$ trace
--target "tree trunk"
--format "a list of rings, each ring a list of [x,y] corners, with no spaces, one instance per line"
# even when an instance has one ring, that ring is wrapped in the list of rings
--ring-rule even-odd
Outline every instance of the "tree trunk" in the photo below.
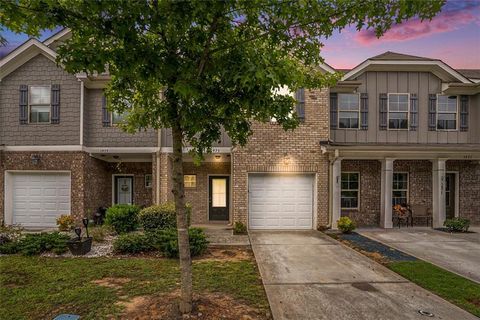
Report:
[[[183,171],[183,155],[182,151],[183,143],[183,134],[180,125],[177,124],[172,127],[173,149],[173,189],[177,218],[178,240],[179,255],[181,275],[181,291],[180,312],[184,314],[186,313],[190,313],[192,309],[192,276],[191,259],[189,246],[188,225],[185,203]]]

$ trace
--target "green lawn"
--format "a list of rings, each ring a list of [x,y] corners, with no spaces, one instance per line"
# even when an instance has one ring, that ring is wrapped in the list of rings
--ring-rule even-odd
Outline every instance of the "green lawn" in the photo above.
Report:
[[[126,258],[64,259],[17,256],[0,257],[0,319],[52,319],[55,314],[68,313],[80,314],[83,319],[101,319],[109,315],[119,314],[122,310],[114,304],[121,298],[167,292],[179,287],[179,271],[178,262],[174,260],[146,258]],[[255,263],[251,261],[218,261],[200,260],[194,262],[194,289],[198,292],[216,292],[225,293],[250,305],[261,310],[268,310],[268,303]],[[111,288],[98,285],[91,282],[106,277],[131,279],[120,288]]]
[[[447,300],[467,311],[475,315],[480,317],[480,285],[474,282],[450,272],[424,261],[418,260],[419,261],[397,262],[392,262],[387,265],[390,269],[422,287]]]

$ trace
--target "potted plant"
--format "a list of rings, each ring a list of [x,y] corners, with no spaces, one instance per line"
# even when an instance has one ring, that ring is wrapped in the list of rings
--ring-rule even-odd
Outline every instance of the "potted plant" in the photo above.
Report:
[[[84,255],[90,252],[92,244],[92,237],[89,236],[88,229],[88,218],[83,218],[82,221],[86,231],[86,237],[81,238],[82,229],[79,227],[75,228],[74,230],[77,237],[72,239],[67,242],[67,245],[69,249],[73,255]]]

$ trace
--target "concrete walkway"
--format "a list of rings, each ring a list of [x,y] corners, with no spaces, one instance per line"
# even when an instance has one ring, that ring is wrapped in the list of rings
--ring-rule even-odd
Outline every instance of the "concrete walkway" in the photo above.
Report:
[[[253,249],[265,287],[274,319],[357,319],[423,319],[428,318],[419,314],[417,310],[424,310],[433,313],[436,319],[478,319],[472,315],[404,279],[382,266],[319,232],[311,231],[309,232],[251,232],[250,237]]]
[[[480,283],[480,230],[472,227],[472,231],[477,231],[477,233],[454,233],[452,234],[425,228],[403,228],[399,229],[358,230],[358,233],[421,259],[428,261],[450,271]]]

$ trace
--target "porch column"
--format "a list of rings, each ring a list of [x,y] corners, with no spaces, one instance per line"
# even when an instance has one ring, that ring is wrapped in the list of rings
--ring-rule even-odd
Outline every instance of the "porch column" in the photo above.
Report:
[[[338,158],[333,161],[332,168],[332,215],[331,228],[335,230],[337,229],[337,221],[341,216],[341,164],[342,158]]]
[[[154,153],[154,157],[155,169],[153,179],[155,181],[154,186],[155,184],[155,199],[154,203],[156,204],[160,204],[161,202],[160,196],[161,192],[160,193],[161,187],[161,182],[160,178],[161,174],[161,155],[160,151],[157,151],[155,155]]]
[[[433,204],[433,228],[442,227],[446,218],[445,185],[446,163],[446,159],[437,159],[432,161],[433,163],[433,198],[432,196]]]
[[[392,228],[392,197],[393,175],[393,167],[394,159],[388,158],[381,161],[381,216],[380,223],[383,228]]]

